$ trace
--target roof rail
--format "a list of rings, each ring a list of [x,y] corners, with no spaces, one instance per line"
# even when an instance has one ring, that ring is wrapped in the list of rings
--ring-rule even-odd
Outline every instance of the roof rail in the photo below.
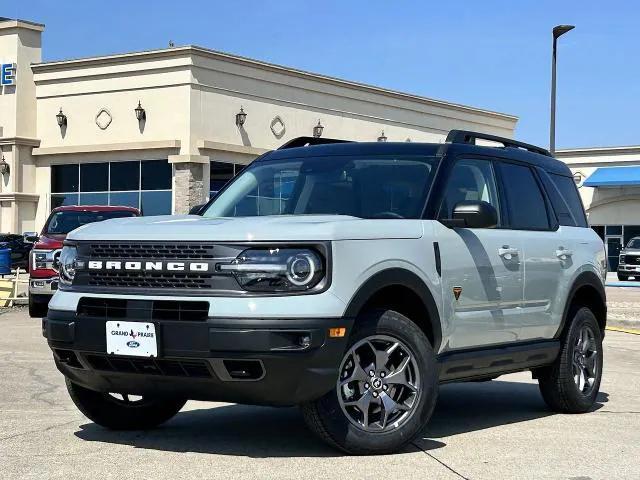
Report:
[[[457,143],[476,144],[475,140],[478,139],[486,140],[502,144],[506,147],[510,147],[524,149],[531,152],[547,156],[552,157],[551,153],[547,150],[543,148],[503,137],[476,132],[460,130],[451,130],[448,134],[446,140],[447,143]]]
[[[285,149],[324,144],[343,143],[351,143],[351,141],[338,139],[325,138],[311,137],[304,136],[302,137],[298,137],[291,140],[281,146],[276,150],[281,150]]]

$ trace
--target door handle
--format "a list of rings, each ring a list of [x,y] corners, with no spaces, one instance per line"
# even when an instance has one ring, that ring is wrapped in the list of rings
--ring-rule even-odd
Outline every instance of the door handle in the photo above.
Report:
[[[573,252],[570,250],[565,249],[561,247],[557,250],[556,251],[556,255],[559,259],[564,260],[568,259],[567,258],[572,256]]]
[[[515,248],[512,248],[507,245],[506,245],[501,248],[498,249],[498,255],[508,260],[515,256],[518,256],[519,251]]]

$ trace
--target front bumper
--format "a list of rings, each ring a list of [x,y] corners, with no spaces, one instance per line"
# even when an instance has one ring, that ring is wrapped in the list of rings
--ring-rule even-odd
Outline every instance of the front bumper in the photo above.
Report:
[[[639,273],[640,275],[640,265],[624,264],[619,264],[617,271],[620,273]]]
[[[43,333],[53,351],[57,368],[72,381],[92,390],[147,395],[182,397],[189,399],[270,405],[295,405],[318,398],[335,387],[339,367],[354,319],[341,318],[306,319],[265,319],[209,318],[199,321],[171,320],[154,320],[158,334],[158,358],[126,357],[106,355],[106,321],[112,318],[80,316],[72,312],[49,309],[47,318],[43,319]],[[345,337],[329,338],[328,329],[334,327],[346,327]],[[308,347],[300,346],[302,336],[310,336]],[[135,321],[149,319],[117,317],[117,320]]]
[[[51,278],[31,278],[29,281],[29,295],[45,295],[52,296],[58,289],[59,277],[53,277]]]

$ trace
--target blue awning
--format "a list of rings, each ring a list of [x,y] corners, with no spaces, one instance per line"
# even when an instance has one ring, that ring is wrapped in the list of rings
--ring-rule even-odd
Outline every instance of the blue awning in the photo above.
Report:
[[[596,169],[593,174],[589,176],[583,185],[591,187],[607,187],[640,185],[640,166],[631,166],[627,167],[601,167]]]

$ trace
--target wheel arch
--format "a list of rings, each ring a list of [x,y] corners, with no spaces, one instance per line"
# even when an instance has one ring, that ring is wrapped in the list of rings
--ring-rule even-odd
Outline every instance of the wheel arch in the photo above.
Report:
[[[351,299],[345,312],[345,316],[355,318],[362,312],[369,309],[385,307],[395,310],[409,318],[421,328],[432,344],[434,351],[438,353],[442,340],[440,317],[434,297],[425,282],[417,274],[402,268],[389,268],[372,275],[356,292]]]
[[[570,289],[564,309],[561,324],[554,338],[562,338],[569,327],[569,318],[578,306],[586,306],[590,308],[595,315],[603,335],[606,327],[606,318],[607,312],[605,288],[600,278],[594,272],[586,271],[577,276]]]

